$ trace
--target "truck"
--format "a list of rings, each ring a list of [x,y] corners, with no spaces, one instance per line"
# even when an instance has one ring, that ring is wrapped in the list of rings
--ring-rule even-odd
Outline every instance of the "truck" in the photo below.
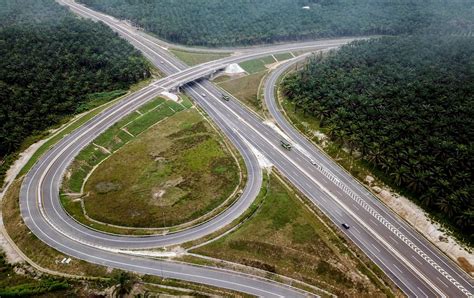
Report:
[[[288,141],[284,140],[280,140],[281,146],[287,150],[290,151],[292,147],[290,143]]]

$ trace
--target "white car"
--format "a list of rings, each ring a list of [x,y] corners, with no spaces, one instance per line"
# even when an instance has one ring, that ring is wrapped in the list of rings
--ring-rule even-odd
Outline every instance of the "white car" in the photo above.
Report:
[[[317,165],[316,161],[315,161],[312,159],[310,159],[311,164],[313,165]]]
[[[202,97],[206,97],[206,94],[204,93],[201,94]]]

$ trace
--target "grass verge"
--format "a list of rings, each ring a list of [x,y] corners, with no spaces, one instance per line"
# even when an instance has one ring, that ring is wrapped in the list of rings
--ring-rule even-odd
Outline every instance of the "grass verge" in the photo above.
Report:
[[[263,79],[267,73],[267,70],[262,71],[238,78],[232,79],[217,83],[217,85],[221,87],[228,92],[241,101],[257,113],[261,112],[262,108],[262,103],[259,96],[259,88]]]
[[[321,127],[318,120],[314,117],[306,113],[301,109],[295,109],[295,104],[287,99],[279,90],[277,100],[284,114],[291,124],[309,139],[316,144],[327,154],[362,184],[369,188],[381,187],[407,198],[418,206],[430,220],[440,225],[440,230],[448,235],[453,237],[466,251],[472,252],[474,248],[473,243],[456,227],[447,221],[443,213],[434,211],[422,206],[418,197],[408,190],[395,184],[392,177],[390,177],[385,173],[368,162],[357,152],[352,153],[345,147],[344,143],[333,142],[329,138],[317,136],[314,132],[319,132],[323,135],[327,133],[327,128]],[[467,272],[472,272],[472,265],[469,265],[465,258],[461,257],[454,260]],[[369,176],[375,179],[370,185],[365,180]],[[298,69],[293,67],[286,72],[289,73]],[[284,76],[278,79],[278,87]],[[305,62],[298,63],[300,68]]]
[[[276,62],[277,62],[274,58],[273,56],[267,56],[262,58],[246,61],[239,64],[244,70],[250,74],[252,74],[263,71],[267,69],[266,65],[272,64]]]
[[[22,176],[27,173],[40,157],[62,138],[76,129],[115,103],[122,98],[125,93],[119,95],[121,91],[112,91],[114,92],[96,94],[99,98],[91,100],[97,105],[101,102],[106,102],[103,104],[96,107],[89,111],[75,117],[76,118],[66,120],[62,123],[70,122],[62,128],[58,132],[54,134],[42,145],[34,153],[19,173],[18,177]],[[127,94],[138,90],[144,87],[150,83],[153,79],[148,79],[132,86]],[[32,144],[42,138],[46,137],[46,135],[42,135],[41,137],[32,137],[23,145],[21,150],[24,150]],[[82,107],[83,109],[88,107]]]
[[[230,53],[222,53],[200,52],[195,52],[175,49],[171,49],[170,52],[172,53],[178,58],[185,63],[190,66],[194,66],[200,64],[211,61],[216,60],[230,56]]]
[[[262,269],[269,272],[291,277],[322,288],[338,295],[358,296],[391,295],[391,291],[357,258],[350,252],[344,239],[340,237],[319,218],[314,215],[276,176],[272,174],[269,181],[266,197],[261,206],[255,213],[253,217],[244,223],[236,230],[204,246],[198,247],[192,252],[207,256],[226,260]]]
[[[61,260],[67,256],[51,248],[45,244],[34,235],[30,231],[24,223],[20,213],[19,204],[19,195],[22,179],[17,179],[9,188],[2,201],[2,215],[5,228],[11,238],[23,253],[28,256],[31,260],[40,266],[55,271],[82,276],[106,276],[106,269],[105,267],[92,264],[79,260],[74,259],[68,264],[61,263]]]
[[[286,60],[293,58],[293,55],[290,53],[282,53],[280,54],[275,54],[274,56],[276,60],[280,62]]]
[[[231,223],[215,232],[201,238],[188,242],[182,244],[181,246],[186,249],[193,249],[204,245],[217,239],[222,237],[236,229],[248,220],[254,216],[256,212],[261,206],[265,199],[267,195],[268,189],[268,183],[269,179],[267,175],[263,175],[262,187],[259,193],[248,209],[240,216]]]
[[[37,295],[53,294],[55,295],[68,296],[67,290],[70,288],[70,284],[66,281],[58,278],[35,279],[31,274],[25,274],[27,273],[21,266],[13,266],[7,263],[4,255],[0,250],[0,297],[16,297],[20,296],[23,297]]]
[[[32,261],[39,266],[45,269],[56,272],[57,276],[50,275],[40,272],[26,264],[22,263],[13,266],[6,263],[0,250],[0,293],[6,297],[11,294],[17,295],[21,292],[24,296],[57,297],[96,297],[105,293],[110,293],[116,283],[116,277],[122,271],[104,267],[73,258],[69,264],[61,263],[63,259],[69,257],[48,246],[31,233],[21,218],[19,207],[19,195],[22,179],[16,179],[3,198],[1,209],[6,230],[19,249]],[[161,294],[170,295],[190,295],[197,297],[208,297],[212,295],[217,295],[229,297],[245,297],[247,295],[231,291],[172,279],[146,275],[140,277],[132,275],[134,280],[134,285],[132,291],[134,295],[150,294],[155,295]],[[62,277],[61,274],[68,274],[85,278],[83,279],[74,279]]]

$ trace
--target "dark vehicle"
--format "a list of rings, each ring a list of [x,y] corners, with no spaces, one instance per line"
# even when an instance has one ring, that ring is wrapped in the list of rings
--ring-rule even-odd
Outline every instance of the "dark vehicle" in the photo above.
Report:
[[[290,143],[285,140],[281,140],[280,143],[281,141],[281,146],[287,150],[291,150],[292,147]]]
[[[230,97],[228,95],[222,94],[222,99],[226,101],[229,101],[230,99]]]
[[[350,227],[348,224],[344,223],[342,223],[342,225],[345,229],[349,229]]]

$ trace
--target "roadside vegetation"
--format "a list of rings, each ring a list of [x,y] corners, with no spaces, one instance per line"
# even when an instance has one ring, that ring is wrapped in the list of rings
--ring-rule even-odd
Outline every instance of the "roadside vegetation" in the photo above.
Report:
[[[277,62],[273,56],[269,56],[261,58],[247,61],[240,63],[240,65],[247,73],[252,74],[266,70],[267,70],[267,65],[270,65]]]
[[[30,144],[46,134],[44,130],[61,122],[66,118],[94,107],[123,93],[133,84],[150,76],[150,67],[147,61],[130,45],[104,25],[76,18],[53,0],[25,1],[0,0],[0,87],[0,185],[3,180],[6,171],[16,158],[16,153],[24,142]]]
[[[48,293],[52,293],[64,295],[66,289],[68,289],[70,285],[66,281],[57,279],[49,278],[38,280],[23,270],[23,274],[18,274],[20,269],[17,268],[15,273],[15,267],[7,263],[4,253],[0,249],[0,297],[21,297],[42,295]]]
[[[188,295],[195,297],[205,297],[215,295],[228,297],[241,295],[235,292],[199,284],[147,275],[139,276],[114,269],[89,263],[73,258],[69,262],[65,262],[69,257],[48,246],[31,233],[23,221],[19,209],[19,192],[22,180],[18,179],[11,185],[1,203],[1,208],[5,229],[17,246],[29,259],[42,268],[50,271],[53,275],[41,272],[26,263],[8,264],[0,247],[0,297],[112,297],[114,292],[129,292],[133,296],[144,297],[162,294],[179,296]],[[79,278],[63,277],[65,273]]]
[[[2,201],[2,212],[3,222],[6,230],[13,241],[20,249],[27,256],[38,265],[48,269],[74,275],[97,276],[106,276],[106,268],[75,259],[68,264],[60,263],[67,256],[46,245],[33,234],[24,223],[20,213],[19,204],[19,195],[22,179],[18,179],[9,188]]]
[[[175,0],[143,1],[113,0],[79,0],[84,4],[117,17],[129,20],[136,25],[156,34],[161,38],[171,42],[191,45],[220,46],[249,45],[256,44],[340,36],[381,35],[405,34],[420,31],[429,31],[436,34],[444,31],[456,32],[461,31],[469,33],[473,30],[474,11],[472,1],[468,0],[443,1],[439,0],[419,1],[388,1],[370,0],[366,1],[348,0],[263,0],[259,1],[233,0],[205,0],[197,1]]]
[[[294,57],[292,53],[283,53],[243,62],[239,65],[248,73],[234,77],[225,75],[216,78],[214,81],[217,85],[231,94],[257,113],[261,113],[262,109],[261,90],[262,81],[268,73],[268,69],[270,65],[286,60],[290,59]]]
[[[230,53],[218,53],[208,52],[188,51],[177,49],[170,49],[171,54],[172,53],[178,58],[185,63],[190,66],[192,66],[200,64],[211,61],[216,60],[230,56]]]
[[[474,39],[469,37],[430,35],[379,39],[356,42],[324,58],[313,59],[305,68],[287,77],[283,84],[283,89],[293,109],[313,121],[307,121],[328,136],[336,147],[345,149],[349,155],[358,156],[359,164],[368,168],[382,180],[412,199],[454,230],[459,237],[472,245],[474,225],[473,177],[472,172],[473,165],[474,113],[473,106],[474,82]],[[326,148],[335,153],[338,148]]]
[[[21,170],[18,175],[19,176],[26,174],[41,156],[43,154],[66,135],[82,125],[86,122],[106,109],[127,94],[120,91],[113,91],[111,92],[102,93],[96,94],[100,97],[100,101],[94,99],[91,101],[97,104],[100,102],[105,102],[105,103],[96,107],[93,105],[88,106],[87,111],[76,116],[66,122],[66,118],[64,120],[65,123],[56,129],[54,129],[47,135],[41,137],[45,138],[49,139],[41,145],[32,155],[28,161]],[[134,92],[149,84],[152,78],[149,78],[131,86],[128,92]],[[38,137],[32,137],[24,141],[19,149],[20,151],[25,149],[33,143]],[[158,73],[154,72],[153,77],[158,76]],[[118,95],[123,94],[122,97]]]
[[[94,167],[98,165],[86,182],[82,196],[62,196],[63,205],[77,220],[84,222],[85,218],[81,205],[83,201],[85,211],[90,218],[104,223],[127,227],[146,228],[154,228],[169,227],[185,223],[205,215],[225,202],[240,183],[239,167],[221,138],[196,109],[188,109],[176,103],[158,98],[143,107],[137,112],[127,117],[108,130],[82,151],[72,165],[63,185],[63,193],[80,193],[85,179]],[[101,229],[99,224],[88,222],[90,226]],[[190,103],[185,101],[188,108]]]
[[[267,73],[268,72],[264,70],[250,75],[246,75],[242,77],[233,78],[217,83],[217,85],[225,90],[241,101],[255,111],[258,112],[261,110],[262,106],[261,101],[258,94],[260,84],[262,80]]]
[[[339,236],[301,201],[276,175],[271,174],[265,185],[265,195],[263,201],[253,216],[236,230],[204,246],[196,248],[190,252],[238,263],[270,272],[290,277],[321,288],[337,295],[350,296],[370,296],[385,295],[391,292],[375,274],[369,270],[363,262],[352,254],[344,239]],[[383,274],[378,277],[383,278]]]

